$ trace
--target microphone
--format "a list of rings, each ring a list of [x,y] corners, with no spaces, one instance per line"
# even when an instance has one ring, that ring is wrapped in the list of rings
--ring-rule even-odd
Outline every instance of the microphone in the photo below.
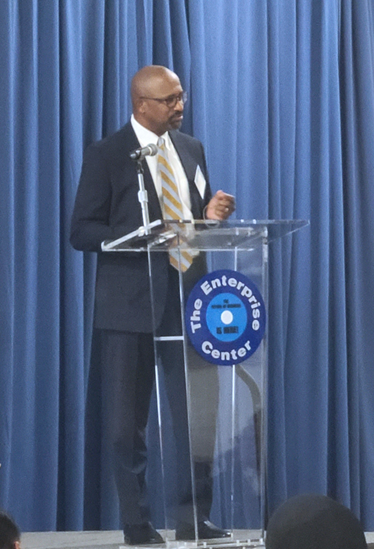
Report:
[[[148,156],[152,156],[156,155],[158,151],[158,147],[154,144],[150,144],[146,146],[145,147],[133,150],[129,155],[131,159],[135,161],[139,161],[143,160],[144,157]]]

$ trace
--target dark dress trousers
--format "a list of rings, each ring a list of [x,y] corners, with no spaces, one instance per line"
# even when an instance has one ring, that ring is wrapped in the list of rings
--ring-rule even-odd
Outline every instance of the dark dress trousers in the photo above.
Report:
[[[150,290],[147,254],[135,252],[101,252],[101,243],[127,234],[142,225],[141,207],[138,200],[138,183],[135,163],[129,157],[129,152],[140,146],[131,124],[127,123],[124,127],[110,137],[89,146],[85,153],[71,224],[71,243],[77,250],[98,252],[95,296],[94,325],[101,333],[101,376],[104,384],[103,393],[108,396],[109,442],[112,448],[114,470],[123,524],[136,524],[149,520],[149,506],[145,482],[146,456],[145,432],[154,377],[154,362]],[[187,424],[183,356],[180,347],[170,345],[162,360],[166,385],[173,423],[177,435],[179,502],[181,511],[176,520],[188,522],[192,520],[190,478],[184,474],[189,469],[188,438],[187,428],[180,427]],[[203,147],[199,141],[178,131],[171,131],[170,135],[188,180],[193,218],[200,219],[211,195]],[[154,305],[155,322],[161,332],[180,331],[178,272],[170,266],[167,253],[153,254],[152,273],[155,300]],[[215,434],[213,428],[205,457],[195,464],[197,498],[200,502],[199,519],[208,517],[212,500],[211,467]],[[146,162],[144,162],[144,182],[148,195],[150,221],[163,218],[154,183]],[[190,279],[191,284],[204,273],[203,258],[199,256],[184,276]],[[200,196],[194,180],[198,165],[207,181],[204,197]],[[218,387],[216,374],[213,370],[208,384],[212,402],[216,400]],[[215,405],[209,413],[215,415]],[[176,388],[178,396],[173,398]],[[214,417],[208,420],[214,424]]]

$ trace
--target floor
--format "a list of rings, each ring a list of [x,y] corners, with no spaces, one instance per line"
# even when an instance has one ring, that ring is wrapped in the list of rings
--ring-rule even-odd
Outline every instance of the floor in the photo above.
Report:
[[[22,534],[21,545],[22,549],[118,549],[121,547],[125,547],[123,543],[123,535],[122,531],[84,531],[82,532],[35,532]],[[262,545],[258,543],[241,543],[235,540],[235,539],[246,540],[252,540],[259,536],[257,531],[242,531],[234,533],[234,539],[233,543],[221,542],[213,546],[222,549],[228,549],[238,547],[261,547]],[[195,544],[188,543],[184,544],[180,543],[176,544],[171,541],[165,546],[169,549],[195,546]],[[374,549],[374,532],[365,534],[369,545],[369,549]],[[213,545],[200,542],[198,547],[207,548]],[[154,548],[161,549],[165,547],[164,545],[158,545]]]
[[[22,533],[21,544],[22,549],[111,549],[118,549],[125,546],[122,531],[85,531],[81,532],[44,532]],[[198,547],[204,548],[217,547],[220,549],[229,549],[244,546],[237,540],[258,540],[245,543],[245,547],[259,547],[263,546],[259,540],[259,531],[251,531],[236,531],[232,541],[222,540],[215,543],[199,542]],[[196,543],[186,542],[178,542],[169,541],[168,544],[152,546],[156,549],[173,549],[173,547],[180,549],[191,547],[196,547]],[[161,531],[160,532],[165,538],[165,532]],[[171,534],[168,538],[172,540]]]

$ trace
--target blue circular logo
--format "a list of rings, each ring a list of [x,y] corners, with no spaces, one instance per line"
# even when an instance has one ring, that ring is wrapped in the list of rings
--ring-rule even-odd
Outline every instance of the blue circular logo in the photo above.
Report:
[[[257,287],[248,277],[236,271],[230,270],[218,270],[210,273],[205,276],[195,285],[188,298],[185,313],[185,322],[190,341],[198,353],[209,362],[220,365],[230,365],[242,363],[255,352],[260,344],[265,331],[266,317],[264,301]]]
[[[247,325],[248,318],[246,308],[240,299],[231,293],[225,292],[215,296],[207,306],[206,319],[208,328],[211,334],[221,341],[233,341],[242,335]]]

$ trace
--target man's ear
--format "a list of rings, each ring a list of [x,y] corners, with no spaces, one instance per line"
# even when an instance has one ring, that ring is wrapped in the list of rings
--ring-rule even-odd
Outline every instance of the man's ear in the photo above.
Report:
[[[21,545],[20,541],[16,541],[14,544],[14,549],[21,549]]]
[[[147,101],[141,98],[138,98],[136,101],[136,111],[140,113],[140,114],[144,114],[144,113],[146,110],[147,105]]]
[[[140,105],[139,103],[138,112],[141,112],[139,113],[144,114],[145,110],[145,102],[143,101],[141,101]]]

